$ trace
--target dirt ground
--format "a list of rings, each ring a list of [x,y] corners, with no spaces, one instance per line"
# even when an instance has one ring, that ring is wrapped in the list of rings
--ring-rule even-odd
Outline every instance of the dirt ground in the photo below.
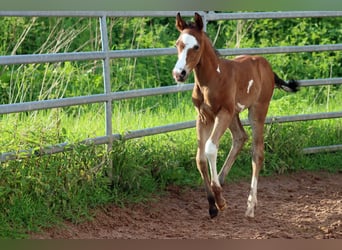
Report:
[[[324,239],[337,238],[342,239],[342,173],[331,174],[324,172],[304,172],[270,177],[260,177],[258,192],[258,205],[254,219],[248,219],[244,216],[249,188],[249,182],[239,182],[224,185],[224,196],[228,203],[227,209],[219,214],[216,218],[210,219],[208,213],[208,205],[205,195],[204,188],[192,189],[183,189],[179,187],[169,187],[167,195],[150,202],[122,208],[112,205],[97,210],[94,220],[75,225],[66,221],[63,228],[48,229],[42,233],[30,235],[34,239],[169,239],[258,239],[281,238],[289,239],[314,238]]]

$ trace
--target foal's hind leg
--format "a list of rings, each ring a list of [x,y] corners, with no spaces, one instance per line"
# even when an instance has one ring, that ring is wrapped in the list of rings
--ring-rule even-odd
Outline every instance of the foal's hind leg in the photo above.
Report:
[[[238,114],[235,114],[229,128],[231,132],[232,138],[232,145],[229,153],[221,170],[219,174],[219,181],[222,187],[224,184],[225,178],[229,172],[232,166],[235,161],[238,154],[241,150],[248,137],[242,125]]]
[[[264,157],[264,135],[263,137],[264,129],[264,123],[268,108],[268,104],[264,104],[262,105],[256,105],[250,108],[249,113],[249,120],[251,124],[253,137],[252,150],[252,174],[251,187],[247,202],[247,206],[246,215],[248,217],[254,217],[254,210],[257,204],[257,188],[259,173],[263,165]]]

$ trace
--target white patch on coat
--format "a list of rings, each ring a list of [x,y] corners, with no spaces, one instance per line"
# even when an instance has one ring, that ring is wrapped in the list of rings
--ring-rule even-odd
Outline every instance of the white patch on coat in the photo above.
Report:
[[[242,111],[245,109],[245,105],[241,104],[238,102],[237,105],[241,112]]]
[[[221,73],[219,65],[218,66],[216,70],[218,73]]]
[[[177,63],[176,64],[173,70],[175,72],[180,73],[184,70],[186,66],[186,62],[187,54],[188,50],[192,48],[197,45],[198,45],[198,43],[197,39],[193,36],[185,33],[186,34],[182,34],[180,38],[182,42],[185,46],[181,53],[179,54]]]
[[[250,89],[252,86],[254,82],[254,80],[252,79],[248,82],[247,93],[248,95],[250,91]]]

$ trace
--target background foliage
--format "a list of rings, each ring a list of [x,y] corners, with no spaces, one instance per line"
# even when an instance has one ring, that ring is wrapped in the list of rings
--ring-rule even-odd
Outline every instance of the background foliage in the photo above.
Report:
[[[93,94],[103,92],[101,66],[101,62],[93,61],[94,62],[71,62],[37,65],[1,66],[0,73],[1,103],[9,103]],[[341,24],[342,18],[307,18],[303,19],[270,19],[209,22],[207,30],[208,34],[216,48],[231,48],[306,45],[341,43]],[[98,20],[94,18],[49,18],[5,17],[0,20],[2,31],[0,39],[0,54],[5,55],[41,53],[51,53],[101,50],[100,34]],[[174,26],[174,18],[108,18],[110,50],[149,48],[173,47],[178,34]],[[112,87],[113,91],[169,85],[174,83],[169,70],[175,62],[175,56],[156,57],[115,59],[111,61],[113,82]],[[341,51],[324,52],[266,55],[276,71],[284,78],[293,77],[297,79],[312,79],[342,76],[342,58]]]

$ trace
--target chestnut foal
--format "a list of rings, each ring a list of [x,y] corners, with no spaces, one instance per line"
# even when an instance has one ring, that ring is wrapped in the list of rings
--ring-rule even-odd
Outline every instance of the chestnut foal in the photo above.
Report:
[[[193,69],[195,81],[192,97],[193,102],[198,114],[196,124],[198,143],[196,159],[197,167],[204,181],[209,207],[210,218],[217,216],[219,210],[223,210],[227,206],[222,194],[222,185],[236,158],[248,137],[240,121],[239,113],[248,108],[248,116],[252,129],[253,140],[252,147],[252,170],[251,189],[248,197],[246,215],[248,217],[254,217],[254,209],[257,204],[257,188],[259,172],[262,167],[264,159],[264,144],[263,133],[265,119],[275,85],[289,92],[297,92],[298,82],[292,80],[287,83],[275,74],[267,60],[263,57],[243,55],[230,60],[220,58],[203,29],[203,21],[199,14],[195,13],[194,22],[185,22],[178,12],[176,19],[176,26],[180,33],[176,45],[178,52],[178,60],[172,72],[175,80],[180,83],[185,81]],[[217,173],[216,161],[220,138],[229,127],[232,137],[232,146],[227,158],[220,172]],[[209,163],[211,180],[208,173],[207,159]]]

